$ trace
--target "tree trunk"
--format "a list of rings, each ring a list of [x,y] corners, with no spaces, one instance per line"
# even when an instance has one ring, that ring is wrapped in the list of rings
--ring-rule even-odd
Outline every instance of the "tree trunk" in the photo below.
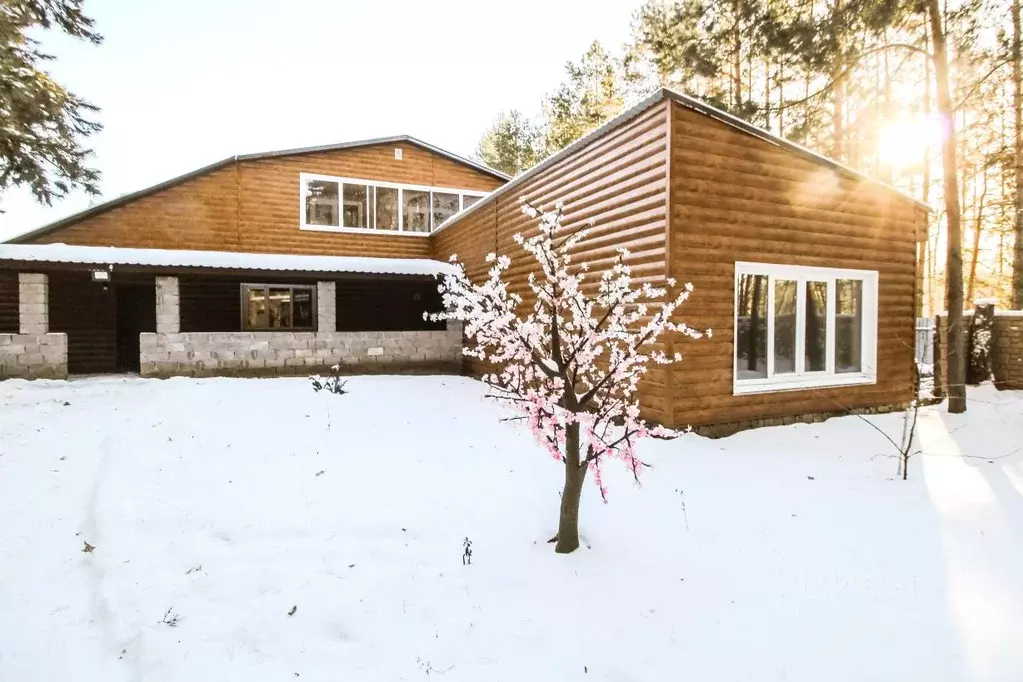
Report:
[[[930,212],[928,212],[927,221],[927,237],[924,242],[923,247],[922,289],[926,289],[927,299],[926,314],[932,316],[936,313],[933,288],[935,275],[933,247],[931,247]],[[921,198],[923,203],[928,204],[931,184],[931,165],[930,144],[924,144],[922,167],[923,172]],[[924,62],[924,113],[925,121],[930,122],[931,88],[931,56],[924,55]],[[930,41],[925,22],[924,29],[925,44]],[[925,314],[922,304],[916,313],[919,318]]]
[[[588,467],[580,466],[580,443],[578,423],[572,423],[566,429],[565,482],[560,508],[559,527],[555,552],[563,554],[571,553],[579,547],[579,534],[578,530],[579,510],[582,489]]]
[[[1012,302],[1014,308],[1023,310],[1023,64],[1021,64],[1021,44],[1023,40],[1021,33],[1021,15],[1020,0],[1013,0],[1012,9],[1013,36],[1012,51],[1014,92],[1013,97],[1014,119],[1015,126],[1014,135],[1014,169],[1015,183],[1014,206],[1014,236]]]
[[[947,221],[948,243],[946,277],[946,300],[948,311],[948,326],[946,343],[948,368],[947,378],[948,388],[948,409],[950,413],[961,413],[966,411],[965,365],[963,324],[963,289],[961,235],[961,217],[958,188],[954,110],[951,101],[946,42],[938,0],[925,0],[931,29],[939,117],[943,128],[942,150],[943,188]]]
[[[973,239],[973,247],[969,272],[966,299],[972,302],[975,295],[976,276],[978,263],[981,238],[981,232],[988,185],[988,178],[987,169],[984,167],[982,178],[982,191],[977,202]]]
[[[844,127],[844,115],[845,99],[843,70],[845,66],[844,59],[844,43],[840,34],[838,41],[832,75],[833,81],[833,133],[831,157],[840,162],[845,162],[843,143],[845,134]],[[840,0],[836,0],[834,10],[836,15],[841,13],[842,7]]]

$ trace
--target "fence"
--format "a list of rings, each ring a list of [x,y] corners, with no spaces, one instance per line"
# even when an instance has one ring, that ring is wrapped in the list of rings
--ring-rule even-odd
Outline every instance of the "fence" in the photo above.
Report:
[[[916,325],[916,335],[915,339],[916,361],[918,365],[934,365],[934,339],[935,329],[934,318],[917,318]]]

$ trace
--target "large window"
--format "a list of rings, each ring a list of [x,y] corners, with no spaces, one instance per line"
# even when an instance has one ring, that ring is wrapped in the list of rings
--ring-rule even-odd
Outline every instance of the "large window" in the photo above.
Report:
[[[241,291],[242,327],[246,331],[315,330],[315,285],[246,284],[242,284]]]
[[[734,390],[736,394],[876,382],[877,272],[870,271],[791,266],[736,262],[734,362]]]
[[[327,231],[369,230],[399,232],[414,235],[427,235],[452,216],[482,199],[484,195],[476,191],[408,185],[301,173],[301,229]]]

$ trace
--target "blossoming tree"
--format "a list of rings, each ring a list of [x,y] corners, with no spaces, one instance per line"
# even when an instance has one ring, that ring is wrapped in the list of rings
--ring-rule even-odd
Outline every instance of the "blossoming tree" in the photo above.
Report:
[[[495,371],[483,377],[492,397],[512,407],[528,423],[537,441],[564,467],[565,479],[555,551],[566,554],[578,548],[579,505],[585,476],[590,470],[605,501],[607,492],[602,475],[603,464],[610,459],[621,460],[637,478],[643,463],[637,458],[636,445],[644,437],[674,435],[663,427],[649,425],[639,417],[637,387],[650,362],[668,364],[681,357],[668,357],[655,346],[664,332],[675,331],[697,339],[702,333],[672,319],[677,308],[687,299],[693,287],[687,283],[678,295],[669,299],[667,289],[633,282],[627,249],[619,249],[613,265],[596,277],[590,277],[586,264],[573,264],[572,252],[587,235],[586,230],[568,232],[562,226],[562,207],[547,213],[523,202],[524,213],[538,220],[539,231],[532,236],[515,235],[514,240],[537,262],[528,279],[529,299],[509,290],[505,275],[511,263],[509,256],[489,254],[490,271],[485,281],[474,285],[461,265],[439,285],[446,311],[428,316],[434,320],[460,320],[469,343],[463,352],[493,365]]]

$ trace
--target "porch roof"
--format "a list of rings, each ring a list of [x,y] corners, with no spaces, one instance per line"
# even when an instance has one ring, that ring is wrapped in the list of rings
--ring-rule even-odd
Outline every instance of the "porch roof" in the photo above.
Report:
[[[428,259],[405,259],[372,257],[326,256],[210,251],[81,246],[62,244],[30,245],[26,244],[0,244],[0,262],[91,265],[98,266],[126,266],[150,269],[212,269],[216,270],[327,273],[351,273],[387,275],[435,276],[454,272],[455,265]]]

